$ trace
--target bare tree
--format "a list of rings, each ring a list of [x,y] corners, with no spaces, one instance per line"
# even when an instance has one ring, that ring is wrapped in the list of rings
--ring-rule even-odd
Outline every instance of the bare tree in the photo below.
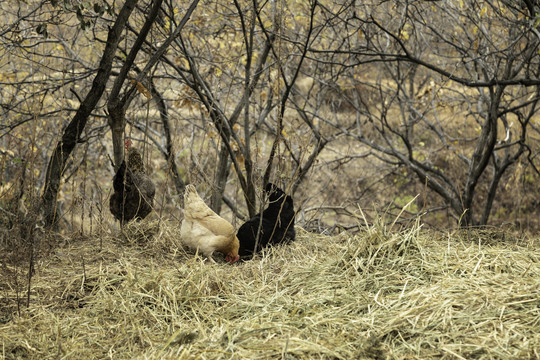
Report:
[[[442,199],[462,225],[486,225],[504,172],[525,153],[538,151],[527,135],[533,117],[537,112],[540,76],[539,38],[534,24],[536,6],[520,8],[499,1],[443,2],[402,1],[397,3],[366,2],[361,6],[354,6],[354,2],[326,9],[324,17],[330,19],[329,34],[343,34],[334,40],[311,48],[311,56],[327,66],[326,74],[333,74],[332,83],[338,84],[331,97],[345,103],[352,112],[350,116],[320,118],[341,132],[365,145],[381,160],[392,166],[405,167]],[[320,84],[325,85],[325,78],[318,78]]]
[[[123,135],[125,127],[125,114],[132,101],[137,90],[143,89],[144,93],[148,92],[151,97],[151,93],[142,83],[150,71],[155,65],[171,44],[180,34],[183,27],[197,6],[198,0],[193,1],[177,27],[154,54],[150,60],[146,63],[144,69],[138,72],[137,77],[128,88],[122,97],[120,97],[120,92],[137,55],[140,51],[151,28],[155,22],[161,9],[162,0],[152,2],[152,7],[146,18],[141,30],[137,32],[137,37],[127,56],[118,76],[116,78],[109,99],[108,107],[110,118],[110,125],[112,132],[115,162],[118,167],[123,159]]]
[[[85,183],[79,170],[99,173],[103,179],[109,179],[113,171],[108,162],[93,161],[87,169],[86,155],[97,161],[112,152],[115,164],[123,159],[123,137],[127,127],[146,144],[153,143],[167,163],[151,160],[172,176],[176,194],[182,194],[184,181],[203,182],[209,186],[211,207],[219,213],[223,202],[239,217],[251,216],[260,210],[259,187],[271,180],[310,203],[312,210],[329,201],[327,209],[344,209],[343,214],[350,214],[355,203],[401,206],[420,192],[414,213],[447,213],[463,225],[479,225],[491,222],[494,208],[512,206],[498,195],[505,192],[506,183],[519,177],[531,189],[536,189],[529,176],[538,177],[538,126],[536,122],[540,80],[539,34],[535,25],[538,8],[534,2],[475,1],[347,1],[335,3],[305,2],[240,2],[185,5],[175,0],[137,2],[119,30],[112,1],[90,7],[86,2],[66,2],[62,8],[47,3],[22,3],[2,10],[8,20],[0,29],[0,45],[2,49],[0,146],[5,164],[0,177],[9,186],[17,172],[17,160],[31,158],[36,162],[36,189],[43,188],[43,203],[49,225],[59,220],[57,198],[62,182]],[[84,156],[77,152],[77,143],[86,142]],[[50,159],[42,149],[55,149]],[[113,141],[112,151],[107,135],[110,130]]]
[[[313,22],[308,21],[302,32],[295,33],[294,46],[288,48],[291,31],[280,19],[288,14],[283,13],[277,14],[275,9],[269,9],[267,3],[261,5],[255,0],[248,9],[235,1],[234,12],[224,8],[227,19],[233,19],[234,23],[216,22],[219,32],[212,34],[210,29],[190,28],[199,35],[195,37],[188,33],[175,43],[186,62],[186,67],[175,65],[173,61],[166,62],[178,75],[180,80],[189,86],[200,102],[220,137],[221,143],[218,152],[217,169],[211,204],[215,211],[219,211],[226,183],[229,177],[230,163],[234,167],[237,180],[243,192],[249,216],[254,215],[258,211],[256,199],[255,182],[258,173],[263,182],[268,182],[278,144],[282,142],[283,120],[286,105],[307,53],[308,47],[314,35]],[[258,169],[260,164],[253,158],[253,138],[264,126],[274,139],[273,144],[262,174]],[[236,56],[227,61],[216,62],[212,61],[212,49],[224,44],[218,39],[227,36],[233,40],[232,45],[241,48],[242,66],[239,66]],[[309,16],[313,17],[318,4],[312,1]],[[316,154],[304,165],[304,173],[309,169]],[[270,19],[271,28],[265,28],[265,19]],[[232,94],[238,94],[233,102],[228,98]],[[263,102],[259,101],[262,93],[266,94]],[[297,156],[296,161],[300,165],[301,159]],[[215,75],[217,71],[221,72],[219,78]],[[290,179],[295,178],[294,174],[289,174]],[[217,43],[211,36],[218,37]],[[206,38],[200,33],[208,33]],[[272,80],[263,82],[264,78]],[[323,148],[319,146],[317,153]]]
[[[115,51],[121,39],[121,34],[137,2],[138,1],[134,0],[125,2],[113,26],[109,32],[106,46],[92,87],[78,109],[75,115],[64,131],[63,135],[52,154],[48,165],[43,193],[43,209],[45,224],[49,227],[55,224],[58,219],[56,211],[57,205],[56,201],[62,176],[64,171],[67,160],[78,142],[92,111],[97,104],[105,90],[106,84],[111,72]]]

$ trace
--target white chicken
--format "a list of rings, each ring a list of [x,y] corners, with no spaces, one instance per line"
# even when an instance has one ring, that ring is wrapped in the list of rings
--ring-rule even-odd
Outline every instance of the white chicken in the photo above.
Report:
[[[231,264],[239,260],[238,249],[239,251],[239,241],[236,236],[234,227],[226,220],[221,217],[209,208],[199,196],[195,187],[191,184],[186,186],[184,197],[184,217],[181,227],[181,232],[182,242],[187,246],[198,251],[207,257],[212,262],[216,263],[212,257],[213,252],[217,251],[226,255],[225,259]]]

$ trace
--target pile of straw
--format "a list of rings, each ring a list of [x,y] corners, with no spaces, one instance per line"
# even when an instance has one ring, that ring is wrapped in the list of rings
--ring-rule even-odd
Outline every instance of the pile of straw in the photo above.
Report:
[[[48,256],[40,259],[33,282],[30,307],[0,322],[0,355],[7,359],[245,359],[518,359],[540,358],[540,239],[508,239],[493,241],[488,233],[437,233],[423,229],[419,224],[402,231],[377,223],[356,235],[345,234],[329,237],[308,233],[298,228],[298,240],[291,245],[274,248],[254,260],[230,266],[216,255],[217,265],[181,248],[178,225],[161,222],[141,222],[125,229],[83,239],[75,237]],[[2,286],[5,302],[15,297],[7,286]]]

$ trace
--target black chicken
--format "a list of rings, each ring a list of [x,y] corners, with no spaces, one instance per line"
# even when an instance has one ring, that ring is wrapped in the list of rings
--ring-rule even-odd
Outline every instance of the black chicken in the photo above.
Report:
[[[269,198],[269,202],[268,206],[263,212],[256,215],[244,223],[239,229],[237,234],[240,244],[239,254],[243,259],[252,258],[253,254],[269,246],[281,243],[288,243],[295,240],[294,220],[295,216],[293,201],[292,197],[284,193],[284,191],[272,183],[268,183],[265,188],[265,192]],[[257,243],[257,235],[260,227],[260,236]]]
[[[142,220],[152,211],[155,192],[155,184],[145,172],[142,157],[137,149],[130,147],[130,142],[126,140],[127,158],[127,165],[125,159],[121,164],[113,179],[113,184],[114,192],[110,199],[110,211],[122,225],[133,219]]]

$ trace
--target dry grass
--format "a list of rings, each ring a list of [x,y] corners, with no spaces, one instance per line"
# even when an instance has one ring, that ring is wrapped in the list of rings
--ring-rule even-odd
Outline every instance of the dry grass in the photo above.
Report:
[[[540,252],[539,239],[516,239],[507,234],[505,239],[486,233],[436,233],[422,229],[420,225],[401,231],[384,225],[372,225],[357,235],[322,236],[299,230],[298,241],[291,245],[274,249],[255,260],[232,266],[222,261],[212,265],[179,246],[177,225],[150,221],[129,226],[123,234],[113,231],[101,237],[74,237],[40,261],[34,281],[31,306],[19,316],[4,320],[0,327],[0,357],[8,359],[105,359],[427,359],[432,358],[463,359],[531,359],[540,357]],[[14,296],[2,283],[3,298]]]

